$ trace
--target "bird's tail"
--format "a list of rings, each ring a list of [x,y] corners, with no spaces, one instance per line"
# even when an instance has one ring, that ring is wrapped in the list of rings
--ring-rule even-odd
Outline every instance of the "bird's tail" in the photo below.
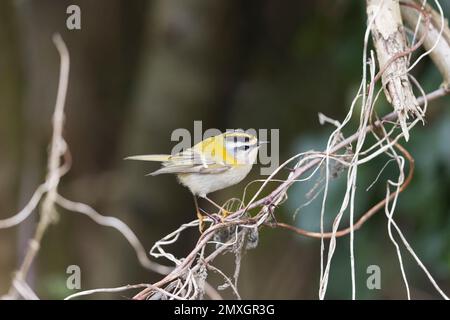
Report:
[[[149,161],[164,162],[169,160],[170,156],[171,155],[165,155],[161,154],[159,155],[139,155],[127,157],[126,156],[125,160],[132,160],[145,161]]]

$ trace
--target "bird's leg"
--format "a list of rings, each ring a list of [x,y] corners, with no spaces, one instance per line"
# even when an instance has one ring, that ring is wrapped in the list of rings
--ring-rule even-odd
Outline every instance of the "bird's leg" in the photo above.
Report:
[[[197,200],[197,196],[195,194],[194,197],[194,201],[196,209],[196,213],[199,221],[199,229],[200,233],[203,233],[204,227],[204,217],[200,211]]]
[[[216,203],[212,200],[205,196],[204,198],[207,200],[217,208],[220,210],[221,214],[222,222],[223,220],[223,219],[227,217],[230,213],[229,211],[225,209],[221,206]]]
[[[196,212],[199,222],[199,227],[200,233],[203,233],[205,224],[204,223],[204,216],[202,213],[202,212],[207,216],[214,222],[212,223],[218,223],[219,221],[218,219],[204,210],[199,207],[197,198],[194,194],[194,201],[196,208]]]

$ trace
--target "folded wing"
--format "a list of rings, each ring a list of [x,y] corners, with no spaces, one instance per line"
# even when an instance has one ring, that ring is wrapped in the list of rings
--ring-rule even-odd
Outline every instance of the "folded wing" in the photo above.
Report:
[[[170,173],[174,174],[193,173],[205,174],[208,173],[220,173],[226,171],[230,169],[230,167],[222,163],[219,163],[207,153],[201,154],[194,149],[191,148],[170,157],[168,161],[163,162],[163,168],[159,169],[154,172],[150,173],[150,175],[156,175]]]

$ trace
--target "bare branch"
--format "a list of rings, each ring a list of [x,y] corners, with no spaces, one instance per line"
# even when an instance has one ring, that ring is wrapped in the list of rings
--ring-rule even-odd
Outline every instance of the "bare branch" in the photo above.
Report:
[[[42,197],[48,190],[48,186],[45,182],[36,189],[33,195],[25,207],[19,212],[13,216],[9,218],[0,221],[0,229],[4,229],[9,228],[15,226],[19,224],[31,215],[36,208],[40,201]]]
[[[241,299],[240,295],[236,287],[231,279],[224,273],[219,269],[215,267],[212,265],[208,264],[207,267],[207,268],[212,270],[212,271],[216,272],[222,276],[226,282],[227,286],[231,287],[234,294],[238,300],[242,300]]]
[[[387,100],[391,103],[398,116],[406,142],[409,140],[409,132],[407,128],[407,121],[410,112],[421,119],[423,115],[413,92],[411,84],[408,78],[408,59],[404,56],[398,58],[390,64],[389,61],[398,54],[406,51],[406,38],[400,12],[400,5],[398,1],[394,0],[367,0],[367,11],[368,19],[375,21],[372,25],[372,33],[373,39],[377,53],[380,69],[386,68],[382,75],[382,82]]]
[[[60,67],[60,72],[57,96],[53,118],[53,132],[48,163],[48,171],[45,184],[48,189],[42,206],[40,219],[33,239],[31,239],[23,261],[19,269],[15,275],[13,282],[21,283],[26,281],[27,274],[40,248],[41,241],[49,224],[55,219],[56,212],[54,206],[59,182],[60,178],[63,173],[60,168],[61,156],[66,152],[66,145],[62,136],[64,120],[64,107],[68,84],[70,64],[69,54],[66,45],[58,33],[53,38],[54,43],[59,53],[61,62]],[[13,291],[10,291],[9,296],[15,296],[16,291],[12,286]],[[32,204],[37,203],[35,200]]]
[[[119,287],[111,288],[100,288],[89,290],[82,291],[71,295],[65,298],[64,300],[70,300],[78,297],[95,294],[98,293],[114,293],[121,292],[134,289],[146,287],[152,287],[151,285],[147,284],[136,284],[134,285],[127,285]],[[154,288],[154,290],[156,290],[160,291],[169,296],[171,296],[171,294],[166,292],[165,291],[158,288]]]
[[[420,15],[417,10],[407,6],[402,6],[401,12],[407,26],[413,28],[417,25],[417,33],[420,37],[427,33],[427,36],[423,44],[424,48],[430,53],[430,56],[443,78],[443,86],[446,87],[450,86],[450,30],[447,22],[442,15],[435,10],[427,3],[424,10],[431,16],[431,24],[427,26],[426,22],[420,19]]]
[[[132,230],[122,221],[117,218],[109,216],[103,216],[91,207],[83,203],[70,201],[57,193],[56,200],[57,204],[69,211],[81,213],[88,216],[98,224],[101,225],[111,227],[119,231],[127,240],[133,248],[141,265],[150,270],[163,275],[168,274],[173,268],[164,266],[151,261],[148,257],[144,248],[139,240]]]
[[[385,198],[379,202],[362,215],[359,219],[353,226],[353,228],[355,231],[361,228],[364,223],[380,210],[385,207],[386,203],[392,201],[396,195],[395,193],[391,193],[389,197]],[[330,238],[334,235],[332,232],[328,232],[324,233],[308,231],[285,223],[278,222],[274,224],[279,227],[287,229],[296,233],[307,237],[316,238]],[[403,192],[407,188],[411,181],[414,174],[414,159],[408,151],[402,146],[398,143],[394,144],[400,151],[409,161],[409,171],[408,176],[400,188],[399,193]],[[348,235],[352,229],[349,227],[345,228],[345,229],[337,231],[335,234],[336,237],[342,237]]]

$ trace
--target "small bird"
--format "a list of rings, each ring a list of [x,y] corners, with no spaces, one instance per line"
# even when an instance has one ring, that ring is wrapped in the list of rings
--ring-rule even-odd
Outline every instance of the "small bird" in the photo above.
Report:
[[[206,199],[219,209],[225,218],[228,214],[226,210],[207,197],[209,193],[237,184],[247,176],[256,160],[259,147],[266,142],[259,142],[256,136],[240,131],[228,132],[205,139],[192,147],[176,154],[172,155],[138,155],[125,158],[129,160],[152,161],[161,162],[163,167],[149,174],[153,176],[161,174],[176,174],[180,183],[189,188],[194,197],[194,201],[196,209],[196,213],[199,220],[199,228],[202,233],[204,228],[203,216],[200,211],[197,200],[197,196]]]

